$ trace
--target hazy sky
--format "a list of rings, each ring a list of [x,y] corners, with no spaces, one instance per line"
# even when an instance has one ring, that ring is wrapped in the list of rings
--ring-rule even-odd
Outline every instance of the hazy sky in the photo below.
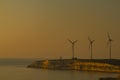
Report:
[[[107,41],[108,40],[107,36],[107,32],[109,32],[113,40],[114,40],[112,44],[112,57],[115,58],[120,58],[120,0],[0,0],[0,58],[41,58],[45,59],[52,58],[58,58],[61,56],[64,58],[71,58],[72,54],[71,53],[71,44],[66,40],[69,39],[74,40],[78,40],[75,47],[75,55],[79,58],[90,58],[90,51],[89,47],[88,36],[89,36],[96,41],[95,42],[93,46],[93,58],[109,58],[108,54]]]

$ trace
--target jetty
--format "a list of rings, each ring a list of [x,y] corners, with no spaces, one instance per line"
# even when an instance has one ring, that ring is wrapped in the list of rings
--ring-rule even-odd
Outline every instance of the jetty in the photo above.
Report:
[[[60,70],[71,70],[86,71],[90,71],[103,72],[107,72],[120,73],[120,60],[115,59],[111,60],[105,59],[92,59],[94,60],[88,59],[55,59],[53,60],[42,60],[36,61],[27,66],[29,68],[36,68],[45,69]]]

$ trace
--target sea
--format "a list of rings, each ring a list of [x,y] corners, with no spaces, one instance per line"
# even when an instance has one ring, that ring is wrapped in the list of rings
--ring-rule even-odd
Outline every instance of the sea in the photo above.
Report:
[[[37,59],[0,59],[0,80],[99,80],[99,78],[104,77],[116,77],[120,74],[114,73],[108,73],[92,72],[81,71],[65,70],[53,70],[41,69],[27,68],[27,64],[28,65],[35,61],[35,60],[39,60]]]

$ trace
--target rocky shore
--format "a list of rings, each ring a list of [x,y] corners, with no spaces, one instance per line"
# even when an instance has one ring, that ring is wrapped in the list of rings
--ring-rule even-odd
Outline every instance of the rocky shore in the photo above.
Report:
[[[100,59],[96,59],[92,60],[88,59],[56,59],[52,60],[44,60],[36,61],[26,67],[31,68],[36,68],[47,69],[62,70],[72,70],[87,71],[92,71],[103,72],[107,72],[120,73],[120,60],[114,60]]]

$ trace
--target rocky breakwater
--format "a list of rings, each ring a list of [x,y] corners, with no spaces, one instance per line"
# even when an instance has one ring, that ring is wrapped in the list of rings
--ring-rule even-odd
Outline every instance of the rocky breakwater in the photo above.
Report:
[[[73,60],[69,60],[65,59],[67,60],[46,60],[36,61],[29,65],[28,64],[28,68],[35,68],[48,69],[57,69],[64,70],[62,69],[66,70],[70,70],[73,69],[71,65],[73,64]]]
[[[65,70],[73,70],[86,71],[90,71],[105,72],[111,72],[120,73],[120,66],[110,64],[106,63],[103,63],[91,61],[92,62],[88,61],[75,60],[71,59],[61,59],[63,60],[58,59],[56,60],[46,60],[36,61],[29,65],[28,64],[28,68],[37,68],[46,69],[50,69]]]

